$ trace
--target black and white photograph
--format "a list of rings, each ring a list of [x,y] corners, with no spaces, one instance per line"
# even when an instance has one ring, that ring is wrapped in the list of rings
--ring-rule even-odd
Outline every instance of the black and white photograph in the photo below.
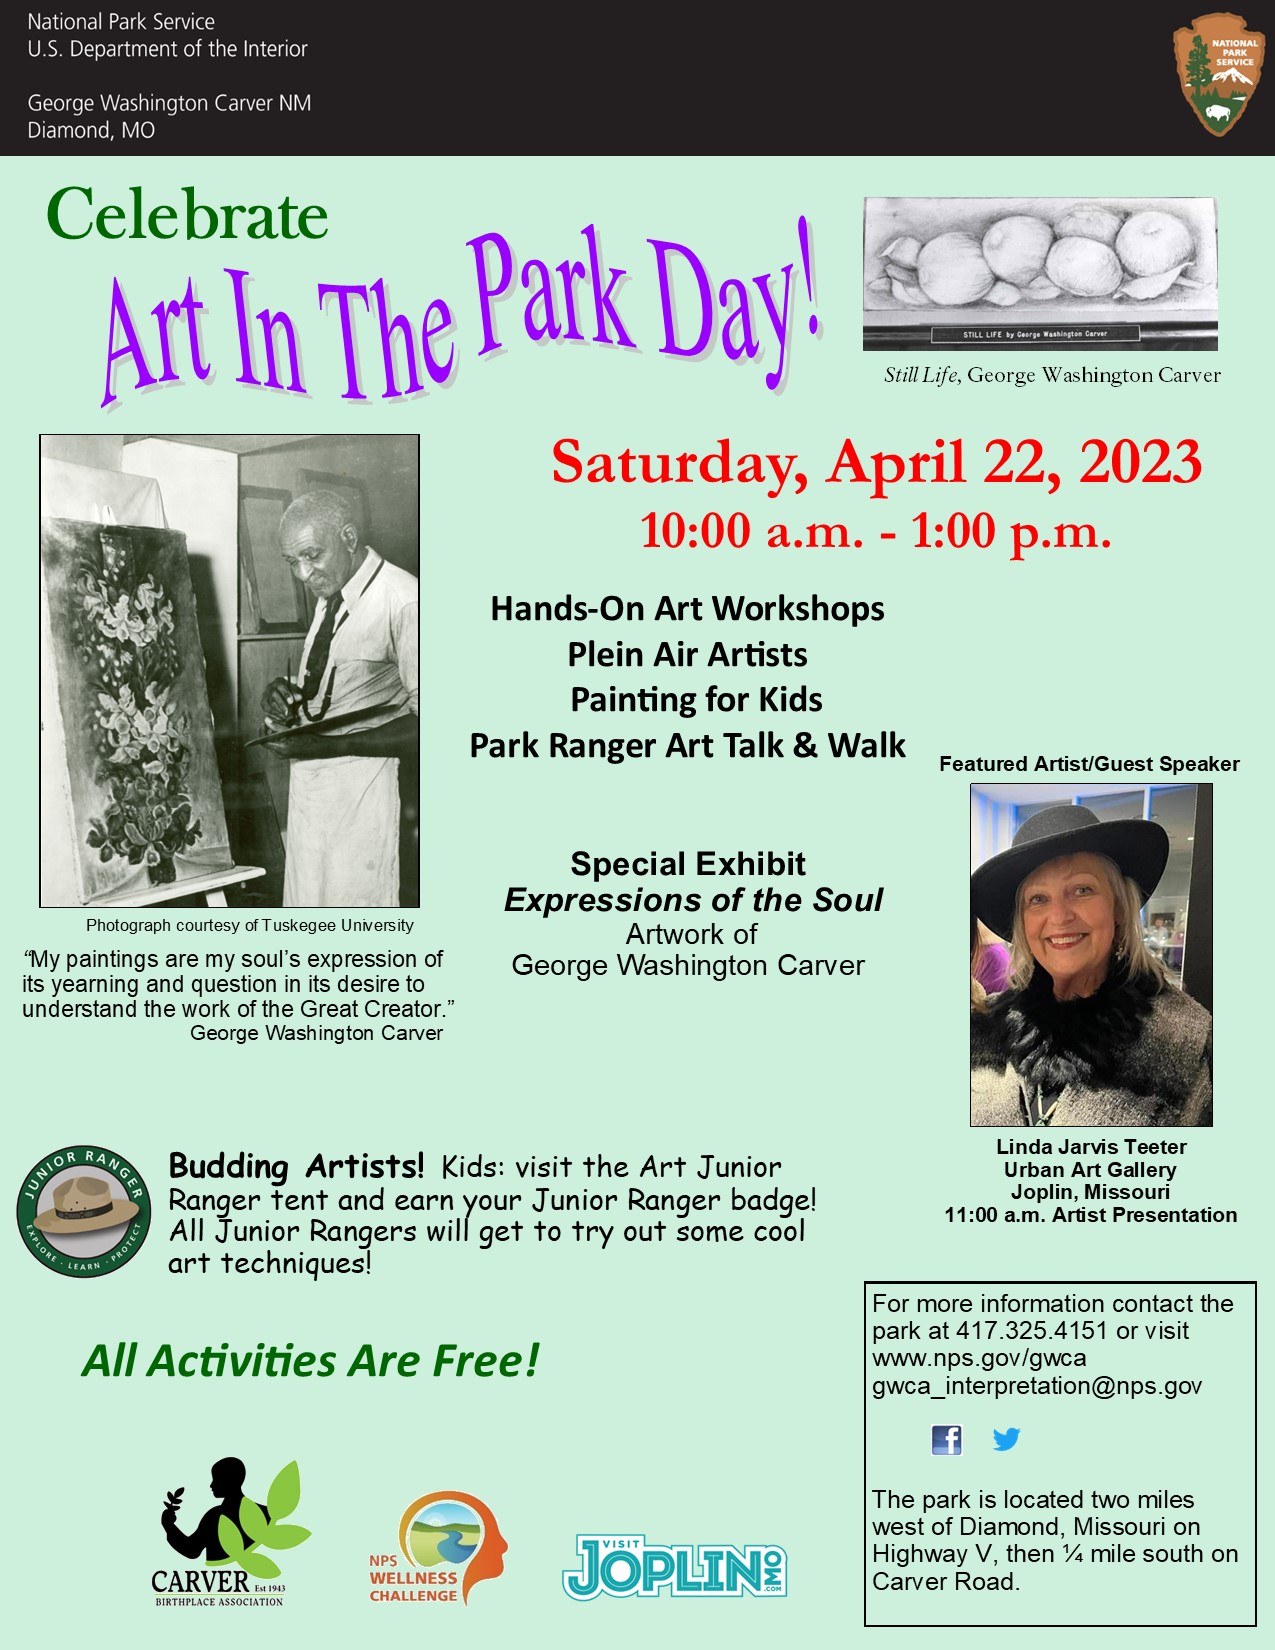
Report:
[[[320,909],[418,907],[420,882],[419,671],[419,440],[416,436],[143,435],[47,435],[41,438],[40,645],[40,905],[47,907],[140,907],[179,905]]]
[[[1216,201],[1209,198],[868,197],[864,203],[863,240],[864,349],[947,347],[1102,348],[1216,350],[1218,334],[1218,242]]]

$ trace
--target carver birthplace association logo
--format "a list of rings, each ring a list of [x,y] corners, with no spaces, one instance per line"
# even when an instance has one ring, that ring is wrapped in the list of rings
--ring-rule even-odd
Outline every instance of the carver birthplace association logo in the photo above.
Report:
[[[160,1520],[168,1546],[185,1560],[203,1559],[203,1568],[158,1569],[151,1574],[151,1589],[158,1603],[268,1605],[281,1605],[284,1589],[278,1555],[301,1545],[310,1538],[311,1530],[290,1520],[299,1505],[301,1492],[298,1462],[290,1462],[273,1477],[264,1504],[245,1492],[248,1468],[238,1457],[224,1457],[211,1466],[209,1490],[215,1500],[189,1531],[182,1529],[184,1486],[167,1492]]]
[[[1247,109],[1260,79],[1265,43],[1264,34],[1247,30],[1245,18],[1229,13],[1213,13],[1194,19],[1190,28],[1177,29],[1173,37],[1180,90],[1204,127],[1219,138],[1234,128]]]
[[[24,1242],[35,1258],[48,1269],[73,1278],[99,1278],[120,1268],[136,1255],[151,1227],[151,1201],[141,1174],[126,1158],[111,1150],[86,1144],[60,1148],[35,1164],[24,1179],[17,1200],[17,1223]]]
[[[562,1586],[569,1598],[585,1602],[602,1596],[651,1598],[663,1591],[673,1598],[787,1597],[787,1554],[776,1544],[658,1544],[641,1535],[587,1534],[577,1536],[578,1567],[562,1571]]]
[[[406,1568],[399,1568],[399,1554],[373,1554],[369,1556],[370,1600],[379,1603],[442,1604],[466,1603],[475,1583],[502,1575],[507,1545],[490,1506],[468,1492],[438,1491],[418,1498],[405,1510],[399,1522],[398,1543]]]

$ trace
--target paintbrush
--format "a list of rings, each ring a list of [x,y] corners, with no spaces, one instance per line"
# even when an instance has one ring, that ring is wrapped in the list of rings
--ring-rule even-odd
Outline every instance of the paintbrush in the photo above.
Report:
[[[323,720],[280,729],[245,741],[245,748],[278,740],[285,740],[300,734],[323,734],[341,729],[347,729],[370,718],[388,713],[403,714],[407,706],[390,703],[382,703],[361,709],[332,716]]]

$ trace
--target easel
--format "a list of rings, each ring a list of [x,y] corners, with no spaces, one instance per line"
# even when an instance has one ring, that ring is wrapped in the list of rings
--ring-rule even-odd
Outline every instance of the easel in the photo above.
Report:
[[[117,908],[142,908],[202,893],[209,908],[227,907],[225,888],[234,883],[242,884],[266,874],[265,867],[235,866],[223,870],[169,884],[154,886],[146,891],[99,897],[88,902],[84,909]]]

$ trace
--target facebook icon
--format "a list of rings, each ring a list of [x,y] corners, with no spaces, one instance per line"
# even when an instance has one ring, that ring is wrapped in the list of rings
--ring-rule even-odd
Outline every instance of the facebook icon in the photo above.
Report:
[[[931,1453],[935,1456],[952,1457],[962,1455],[962,1428],[958,1425],[934,1425],[931,1429]]]

